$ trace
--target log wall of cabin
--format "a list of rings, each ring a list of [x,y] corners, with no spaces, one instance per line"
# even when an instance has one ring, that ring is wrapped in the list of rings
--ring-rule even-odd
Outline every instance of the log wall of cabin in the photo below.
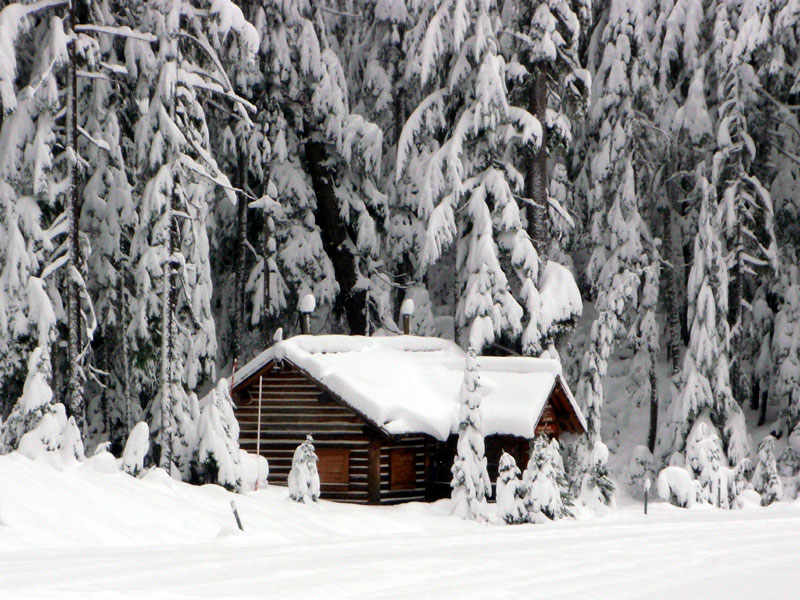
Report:
[[[430,467],[430,448],[433,444],[432,439],[423,435],[407,436],[391,440],[380,440],[380,504],[389,504],[410,501],[422,501],[426,500],[428,479]],[[413,482],[411,477],[399,479],[397,471],[398,463],[403,462],[406,457],[413,459]],[[402,475],[406,475],[406,468],[403,464]]]
[[[333,399],[312,380],[287,362],[283,368],[262,371],[263,381],[261,400],[261,433],[260,452],[269,462],[269,483],[286,487],[295,449],[311,433],[315,446],[321,456],[327,451],[333,457],[337,451],[345,450],[349,453],[348,484],[334,484],[327,481],[321,468],[321,495],[326,499],[360,503],[368,503],[369,455],[370,439],[365,432],[365,420]],[[240,428],[240,448],[255,454],[257,445],[259,378],[256,374],[235,391],[236,414]]]
[[[487,459],[487,470],[494,489],[496,482],[500,457],[504,451],[513,456],[520,471],[524,471],[530,456],[530,442],[527,438],[510,435],[491,435],[485,437],[485,455]],[[429,501],[450,496],[451,469],[457,449],[457,435],[451,435],[447,442],[437,442],[431,453],[431,481],[427,497]],[[560,411],[548,400],[544,407],[539,421],[535,429],[535,435],[545,433],[551,437],[558,437],[562,431],[561,423],[564,419]]]

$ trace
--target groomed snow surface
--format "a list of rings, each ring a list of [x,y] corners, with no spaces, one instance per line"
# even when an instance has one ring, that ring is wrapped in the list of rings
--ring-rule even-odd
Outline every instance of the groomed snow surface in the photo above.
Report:
[[[231,494],[216,486],[195,487],[169,479],[162,471],[150,470],[141,480],[118,471],[112,456],[103,453],[62,471],[15,454],[0,457],[0,599],[243,598],[499,598],[682,599],[797,598],[800,583],[800,502],[782,502],[770,507],[725,511],[712,508],[680,509],[656,501],[645,518],[640,503],[622,498],[618,509],[601,516],[578,512],[577,519],[539,525],[479,525],[449,515],[449,501],[388,507],[365,507],[324,502],[305,506],[287,500],[287,488],[274,487],[243,495]],[[229,500],[235,500],[246,531],[237,533]]]

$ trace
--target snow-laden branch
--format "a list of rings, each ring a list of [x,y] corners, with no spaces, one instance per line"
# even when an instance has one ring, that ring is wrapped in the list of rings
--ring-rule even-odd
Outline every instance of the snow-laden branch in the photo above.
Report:
[[[86,33],[90,32],[99,33],[129,38],[151,43],[158,41],[158,39],[155,35],[134,30],[127,26],[106,26],[87,24],[78,24],[74,30],[78,33]]]

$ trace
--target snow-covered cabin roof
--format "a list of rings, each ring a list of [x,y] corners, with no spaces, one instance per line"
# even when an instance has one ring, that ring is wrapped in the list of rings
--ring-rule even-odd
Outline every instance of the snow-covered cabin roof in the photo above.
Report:
[[[439,338],[412,336],[371,337],[338,335],[300,335],[278,342],[239,369],[234,375],[234,391],[272,361],[289,361],[389,434],[425,433],[443,441],[458,430],[459,397],[466,361],[466,353],[453,342]],[[503,434],[532,437],[545,405],[558,380],[584,431],[587,425],[562,375],[560,361],[522,357],[483,357],[478,358],[480,382],[485,394],[481,406],[486,435]]]

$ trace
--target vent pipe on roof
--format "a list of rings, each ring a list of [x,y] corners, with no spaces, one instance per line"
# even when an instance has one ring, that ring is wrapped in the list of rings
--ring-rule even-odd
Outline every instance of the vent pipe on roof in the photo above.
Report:
[[[306,294],[301,299],[298,306],[298,309],[301,314],[301,326],[302,334],[307,335],[311,335],[311,315],[315,309],[316,303],[314,296],[311,294]]]
[[[400,311],[401,315],[403,331],[404,335],[410,335],[410,320],[415,308],[413,299],[409,298],[406,298],[401,305]]]

